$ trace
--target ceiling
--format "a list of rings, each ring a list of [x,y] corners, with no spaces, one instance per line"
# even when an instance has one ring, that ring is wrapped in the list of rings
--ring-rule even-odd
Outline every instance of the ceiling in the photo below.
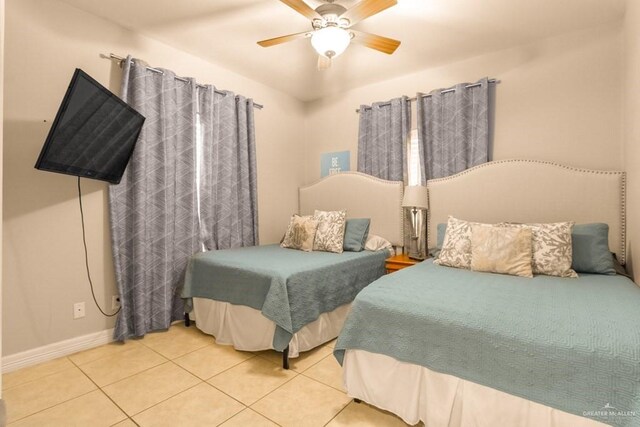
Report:
[[[310,101],[338,91],[357,87],[486,53],[529,43],[536,40],[620,20],[624,13],[625,0],[399,0],[397,5],[359,23],[353,28],[401,40],[403,44],[391,56],[353,44],[339,57],[334,60],[331,69],[323,71],[316,70],[317,57],[308,38],[268,48],[257,46],[256,41],[311,29],[309,21],[278,0],[62,0],[67,3],[150,37],[283,91],[303,101]],[[356,0],[336,0],[347,8],[355,4]],[[313,9],[321,4],[321,0],[305,0]]]

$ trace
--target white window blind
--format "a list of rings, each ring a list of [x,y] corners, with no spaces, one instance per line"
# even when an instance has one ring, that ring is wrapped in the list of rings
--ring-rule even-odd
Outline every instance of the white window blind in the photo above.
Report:
[[[413,186],[417,185],[421,185],[421,172],[418,143],[418,133],[417,129],[413,129],[411,132],[407,148],[408,179],[408,185]]]

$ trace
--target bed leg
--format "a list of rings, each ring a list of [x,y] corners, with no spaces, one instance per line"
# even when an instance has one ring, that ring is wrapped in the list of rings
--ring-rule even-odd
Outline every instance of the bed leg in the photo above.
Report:
[[[283,350],[282,355],[283,369],[289,370],[289,361],[288,356],[289,350],[289,346],[288,346]]]
[[[355,398],[353,399],[355,403],[359,404],[363,402],[359,399]]]
[[[190,316],[189,318],[189,313],[184,313],[184,317],[185,327],[190,327],[191,323]]]

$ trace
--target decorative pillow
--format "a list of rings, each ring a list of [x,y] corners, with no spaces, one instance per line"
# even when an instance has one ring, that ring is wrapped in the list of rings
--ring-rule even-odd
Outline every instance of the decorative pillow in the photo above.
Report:
[[[609,249],[608,242],[609,228],[608,224],[602,223],[593,223],[589,224],[575,224],[572,231],[572,269],[577,272],[601,274],[607,274],[611,275],[616,274],[613,256]]]
[[[437,225],[437,239],[436,246],[439,250],[443,247],[445,235],[446,235],[447,224],[443,223],[441,223]]]
[[[388,250],[391,256],[396,255],[392,244],[387,240],[382,237],[373,234],[369,234],[365,246],[365,250],[372,251],[384,250]]]
[[[459,268],[470,269],[471,263],[471,227],[474,225],[480,225],[482,224],[462,220],[449,216],[442,248],[437,259],[434,260],[434,264]]]
[[[471,261],[471,270],[513,275],[524,277],[533,277],[532,268],[532,234],[531,229],[525,228],[503,227],[487,225],[472,225],[471,246],[472,250]]]
[[[609,225],[604,223],[592,223],[588,224],[578,224],[574,225],[571,235],[572,241],[572,269],[577,272],[597,274],[604,274],[613,275],[617,274],[614,255],[609,250],[608,243]],[[442,247],[446,230],[446,223],[441,223],[437,225],[437,240],[436,247],[431,249],[431,253],[434,258],[437,258]]]
[[[320,251],[325,251],[339,253],[343,253],[343,245],[345,230],[346,210],[336,211],[322,211],[316,210],[314,214],[314,219],[318,221],[318,227],[316,233],[315,240],[313,244],[313,250]]]
[[[306,251],[312,251],[313,249],[315,236],[318,225],[318,221],[311,216],[303,216],[293,215],[286,233],[281,244],[281,247],[301,250]]]
[[[346,251],[353,251],[358,252],[363,250],[365,246],[369,232],[370,222],[370,218],[360,218],[356,219],[347,219],[345,229],[343,248]]]
[[[441,223],[437,225],[437,235],[436,246],[429,249],[429,253],[434,259],[439,257],[440,252],[442,248],[446,231],[446,223]]]
[[[575,271],[571,269],[572,261],[572,240],[571,235],[574,222],[561,222],[557,223],[537,224],[516,224],[504,223],[498,225],[505,226],[509,226],[518,228],[527,227],[531,229],[532,233],[533,261],[532,266],[534,274],[540,274],[553,276],[577,278],[578,276]]]

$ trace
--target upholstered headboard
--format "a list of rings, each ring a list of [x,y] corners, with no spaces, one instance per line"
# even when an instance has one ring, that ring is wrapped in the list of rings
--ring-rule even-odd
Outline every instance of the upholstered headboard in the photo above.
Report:
[[[370,233],[381,236],[388,240],[395,246],[403,246],[403,230],[402,211],[403,183],[383,180],[358,172],[344,172],[328,176],[308,186],[299,188],[299,211],[301,215],[312,215],[316,209],[321,210],[338,210],[347,209],[347,218],[371,218]]]
[[[573,221],[580,223],[602,222],[609,224],[609,246],[623,265],[626,261],[625,222],[625,171],[602,171],[574,168],[550,162],[530,160],[501,160],[480,165],[449,177],[431,180],[427,184],[429,196],[428,231],[429,248],[435,246],[437,233],[437,224],[447,222],[448,215],[472,221],[491,223],[506,221],[515,222],[546,222]]]

